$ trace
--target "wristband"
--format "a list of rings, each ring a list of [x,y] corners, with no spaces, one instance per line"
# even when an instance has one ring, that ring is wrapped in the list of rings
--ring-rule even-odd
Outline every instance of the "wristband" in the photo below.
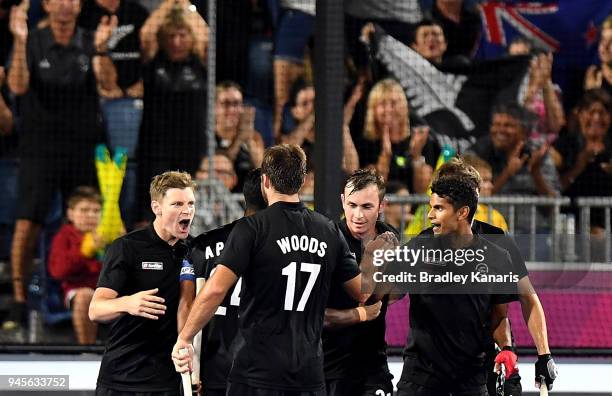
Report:
[[[512,346],[504,346],[502,349],[502,351],[510,351],[514,353],[516,353],[515,350],[516,349]]]
[[[357,311],[359,316],[360,322],[364,322],[367,320],[367,316],[365,308],[360,306],[356,308]]]

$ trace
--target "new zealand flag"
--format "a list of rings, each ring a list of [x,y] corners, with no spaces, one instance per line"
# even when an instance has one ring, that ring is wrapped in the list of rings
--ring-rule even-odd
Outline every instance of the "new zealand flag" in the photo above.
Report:
[[[483,33],[477,57],[481,59],[491,59],[498,58],[507,52],[507,47],[515,37],[522,36],[533,42],[535,47],[554,54],[553,80],[564,89],[565,95],[569,97],[579,95],[585,68],[591,64],[598,64],[597,47],[600,27],[605,18],[612,13],[612,0],[581,0],[505,1],[484,0],[480,5]]]

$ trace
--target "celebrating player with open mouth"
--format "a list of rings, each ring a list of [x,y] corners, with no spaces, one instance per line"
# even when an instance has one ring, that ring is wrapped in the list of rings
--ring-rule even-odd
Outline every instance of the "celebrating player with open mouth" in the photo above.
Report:
[[[473,289],[452,287],[442,288],[438,285],[428,289],[427,285],[418,292],[410,291],[410,333],[404,355],[404,367],[398,387],[398,396],[449,396],[453,394],[488,395],[486,386],[487,372],[493,367],[485,368],[485,352],[490,342],[492,330],[500,321],[505,320],[507,311],[505,303],[519,299],[516,294],[496,294],[492,292],[484,293],[479,289]],[[433,226],[434,237],[421,235],[409,241],[408,248],[417,249],[423,245],[433,249],[472,249],[483,253],[483,261],[490,270],[495,268],[508,269],[512,266],[508,252],[472,232],[471,225],[478,201],[478,185],[463,175],[453,175],[449,177],[435,177],[431,187],[432,193],[430,201],[431,209],[428,216]],[[442,259],[433,261],[422,260],[417,265],[429,273],[452,270],[467,271],[470,264],[460,264],[453,262],[446,262]],[[443,172],[444,164],[439,172]]]
[[[89,310],[89,316],[92,321],[107,323],[113,322],[102,361],[95,394],[105,396],[150,393],[169,396],[178,394],[180,379],[168,357],[177,334],[177,312],[190,301],[191,295],[181,295],[179,288],[179,277],[188,248],[185,242],[189,235],[189,228],[195,212],[194,184],[189,174],[177,172],[166,172],[153,178],[150,188],[151,206],[156,218],[149,227],[132,232],[114,241],[109,247],[103,262],[103,268]]]

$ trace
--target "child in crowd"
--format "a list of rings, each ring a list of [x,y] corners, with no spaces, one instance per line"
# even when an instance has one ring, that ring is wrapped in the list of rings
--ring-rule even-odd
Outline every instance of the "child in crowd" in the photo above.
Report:
[[[88,319],[88,308],[93,295],[101,268],[101,263],[97,257],[104,249],[105,243],[101,237],[97,235],[96,230],[100,224],[102,205],[102,197],[93,187],[81,186],[76,188],[67,201],[67,223],[63,225],[53,239],[49,262],[49,271],[52,277],[61,282],[65,303],[72,311],[72,317],[75,333],[79,344],[93,344],[96,340],[97,325]]]

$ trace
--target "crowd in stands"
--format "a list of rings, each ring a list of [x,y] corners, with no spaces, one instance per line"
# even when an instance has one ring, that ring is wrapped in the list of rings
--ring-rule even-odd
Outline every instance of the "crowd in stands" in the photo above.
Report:
[[[0,232],[13,238],[0,252],[11,262],[14,305],[2,328],[10,329],[22,322],[26,309],[26,288],[40,237],[59,190],[65,203],[67,221],[52,244],[48,273],[62,285],[68,307],[81,307],[93,286],[88,277],[99,268],[91,249],[85,254],[80,246],[87,233],[95,232],[94,216],[83,226],[79,207],[101,205],[96,194],[82,195],[89,188],[97,189],[94,147],[103,142],[113,151],[126,150],[128,167],[121,203],[128,231],[151,220],[147,187],[152,176],[168,169],[187,170],[199,180],[216,178],[228,192],[240,192],[246,173],[261,164],[265,147],[281,142],[299,144],[310,158],[303,194],[313,194],[316,166],[312,159],[315,144],[314,27],[316,16],[315,0],[225,0],[217,2],[215,121],[215,153],[213,159],[206,158],[207,52],[209,37],[204,0],[1,0],[0,5],[0,155],[0,176],[12,165],[14,187],[3,186],[2,194],[18,204],[0,210]],[[481,35],[481,14],[473,1],[435,0],[428,9],[416,1],[384,0],[345,0],[346,82],[343,131],[326,131],[343,135],[342,168],[346,175],[361,167],[375,167],[387,180],[387,192],[401,196],[426,193],[435,168],[445,148],[466,156],[482,175],[481,195],[522,194],[551,197],[612,196],[612,15],[599,26],[598,54],[600,62],[585,69],[583,92],[573,94],[580,100],[564,109],[563,93],[553,78],[554,53],[545,52],[524,36],[511,42],[503,61],[513,68],[506,73],[474,59]],[[397,227],[412,220],[416,208],[389,203],[384,214],[388,222]],[[95,332],[80,315],[74,315],[76,334],[80,343],[95,341]],[[503,214],[481,205],[475,218],[492,221],[508,230]],[[468,93],[473,77],[492,85],[495,97]],[[599,211],[592,215],[593,232],[601,234],[604,224]],[[540,226],[548,224],[546,212],[538,212]],[[472,112],[459,103],[467,98],[476,109]],[[520,219],[528,219],[519,214],[516,229],[529,229]]]

